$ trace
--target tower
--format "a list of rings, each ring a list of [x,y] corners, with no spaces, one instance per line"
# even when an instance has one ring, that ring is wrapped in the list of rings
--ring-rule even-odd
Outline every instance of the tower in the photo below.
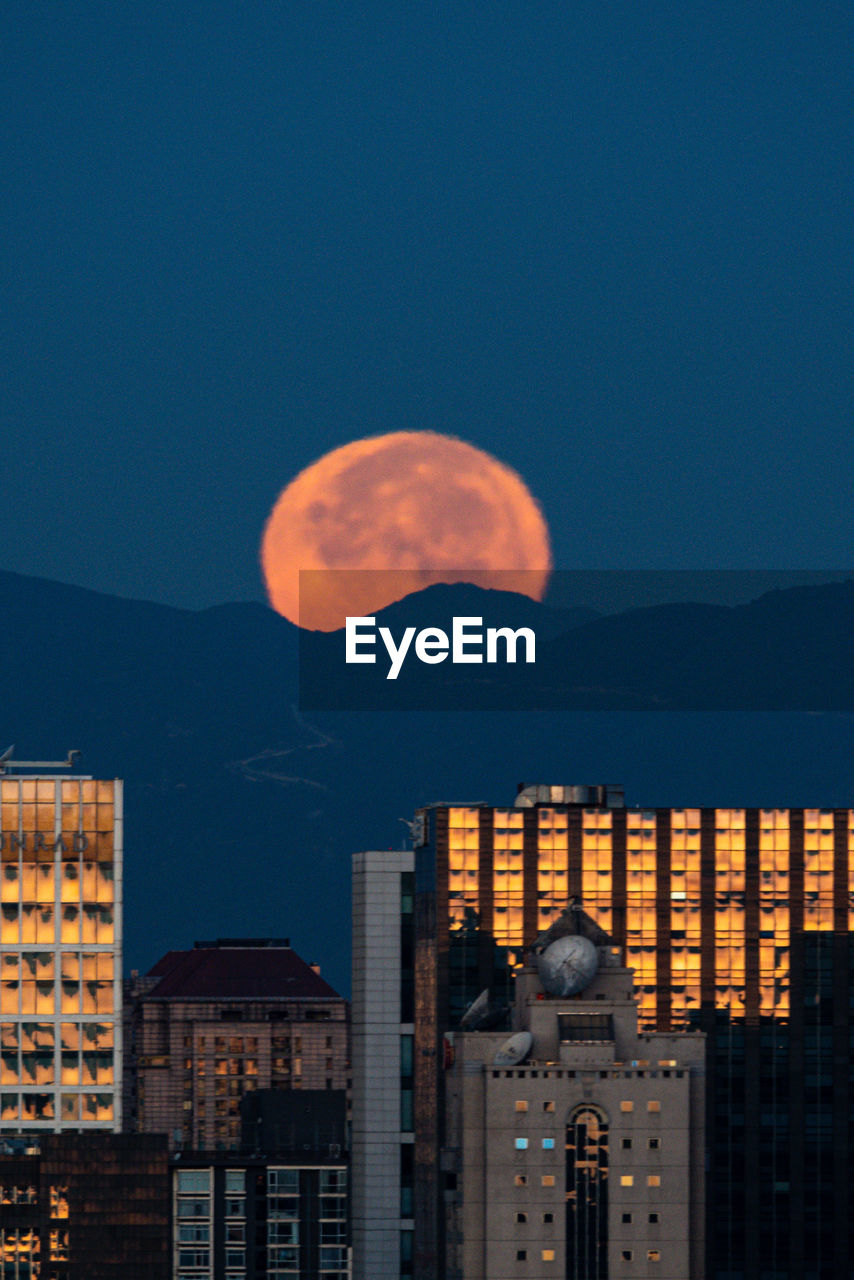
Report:
[[[0,765],[0,1039],[2,1043],[2,1092],[0,1096],[0,1133],[121,1130],[121,1029],[122,783],[71,774],[74,752],[65,763],[13,762],[7,753]]]

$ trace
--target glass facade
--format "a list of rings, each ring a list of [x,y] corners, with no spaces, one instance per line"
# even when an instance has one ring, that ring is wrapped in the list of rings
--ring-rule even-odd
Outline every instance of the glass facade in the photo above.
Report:
[[[121,1123],[121,928],[122,786],[121,782],[40,776],[0,778],[0,1132],[70,1127],[119,1130]]]
[[[625,963],[634,970],[642,1030],[702,1029],[709,1037],[709,1276],[721,1280],[796,1280],[854,1274],[848,1170],[854,1130],[851,1118],[854,982],[850,933],[854,922],[854,810],[729,808],[631,809],[601,805],[536,803],[524,807],[436,806],[419,812],[426,837],[416,852],[416,1064],[435,1049],[435,1034],[454,1027],[485,986],[500,1001],[523,950],[575,897],[623,949]],[[439,1103],[427,1068],[415,1080],[417,1170],[429,1157],[425,1135]],[[416,1274],[426,1274],[441,1254],[439,1232],[415,1240]]]

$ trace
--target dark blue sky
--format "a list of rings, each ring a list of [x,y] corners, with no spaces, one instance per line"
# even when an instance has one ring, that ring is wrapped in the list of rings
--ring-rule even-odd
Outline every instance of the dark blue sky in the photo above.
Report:
[[[359,435],[402,428],[446,430],[490,450],[520,471],[543,505],[561,568],[834,567],[850,563],[854,157],[854,10],[848,2],[565,3],[230,3],[25,3],[3,7],[2,154],[2,497],[5,568],[190,607],[262,596],[256,544],[277,490],[319,454]]]

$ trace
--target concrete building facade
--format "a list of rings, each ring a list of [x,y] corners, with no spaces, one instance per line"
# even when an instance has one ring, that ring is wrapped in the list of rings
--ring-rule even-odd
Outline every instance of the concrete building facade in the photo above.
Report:
[[[699,1280],[704,1274],[704,1173],[705,1037],[699,1033],[639,1033],[631,972],[620,965],[619,950],[598,935],[598,970],[579,993],[561,996],[548,992],[532,962],[517,973],[512,1040],[503,1029],[446,1034],[444,1176],[446,1273],[450,1280],[513,1280],[547,1277],[592,1280],[655,1277],[659,1280]],[[596,935],[583,913],[568,913],[553,928],[552,938]]]
[[[347,1002],[289,946],[288,939],[224,939],[197,943],[191,951],[168,952],[143,979],[132,978],[128,988],[128,1071],[129,1127],[138,1132],[168,1133],[171,1149],[238,1150],[241,1142],[240,1100],[247,1093],[261,1089],[347,1090],[349,1086],[349,1023]]]
[[[356,854],[353,859],[353,1051],[352,1199],[354,1276],[374,1280],[392,1280],[412,1274],[414,1137],[413,1106],[413,1046],[414,1024],[413,983],[413,925],[414,855],[410,852],[375,851]]]

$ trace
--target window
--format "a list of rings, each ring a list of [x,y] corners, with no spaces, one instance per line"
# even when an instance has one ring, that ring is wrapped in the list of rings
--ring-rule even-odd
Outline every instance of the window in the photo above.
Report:
[[[554,1221],[554,1214],[549,1212],[543,1214],[543,1224],[552,1224]]]
[[[627,1261],[633,1261],[633,1254],[632,1250],[622,1250],[622,1260]]]
[[[622,1175],[620,1179],[620,1185],[628,1187],[629,1186],[633,1186],[634,1180],[633,1175]]]
[[[649,1113],[659,1113],[661,1109],[660,1101],[656,1100],[650,1100],[647,1104],[647,1109]]]
[[[647,1251],[647,1257],[650,1262],[660,1262],[660,1251],[655,1249]]]
[[[629,1113],[633,1112],[634,1108],[634,1103],[631,1101],[625,1100],[620,1102],[620,1108],[621,1112],[625,1113]]]
[[[555,1138],[544,1138],[542,1141],[542,1148],[545,1150],[553,1150],[555,1146]]]
[[[661,1179],[659,1175],[649,1175],[647,1178],[647,1185],[651,1187],[657,1187],[661,1185]]]
[[[541,1178],[541,1185],[544,1187],[555,1187],[555,1175],[543,1175]]]
[[[516,1261],[525,1261],[527,1258],[527,1254],[526,1250],[516,1250]]]
[[[515,1110],[520,1113],[528,1111],[528,1102],[525,1100],[517,1100],[515,1103]]]
[[[549,1262],[554,1261],[555,1257],[555,1250],[551,1249],[543,1249],[541,1253],[541,1257],[543,1261]]]
[[[515,1138],[515,1150],[526,1150],[528,1147],[528,1138]]]
[[[660,1220],[660,1216],[657,1212],[653,1212],[648,1215],[648,1220],[650,1224],[658,1224]]]
[[[622,1222],[625,1224],[631,1224],[633,1219],[631,1213],[622,1213]]]
[[[208,1193],[210,1187],[209,1170],[185,1170],[178,1170],[178,1192]]]
[[[527,1175],[521,1174],[517,1174],[515,1177],[515,1186],[520,1187],[527,1185]]]
[[[660,1149],[660,1138],[656,1137],[650,1137],[648,1140],[648,1145],[650,1150],[656,1150]]]
[[[523,1212],[516,1213],[516,1223],[527,1223],[527,1214]]]
[[[543,1102],[543,1108],[544,1112],[555,1112],[555,1102],[552,1100]]]
[[[623,1150],[631,1149],[632,1145],[632,1139],[623,1137],[621,1141],[621,1145]]]

